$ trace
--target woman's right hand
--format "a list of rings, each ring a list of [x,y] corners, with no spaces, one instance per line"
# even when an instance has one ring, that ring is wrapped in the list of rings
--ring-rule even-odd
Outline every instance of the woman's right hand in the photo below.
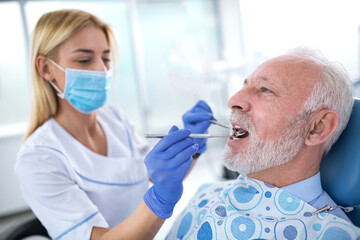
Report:
[[[170,130],[168,135],[162,138],[159,142],[150,152],[145,159],[145,164],[147,168],[154,185],[145,193],[144,198],[145,203],[151,210],[155,214],[160,218],[165,219],[171,216],[174,207],[181,197],[183,190],[183,186],[182,182],[185,176],[192,164],[192,156],[199,148],[198,144],[194,144],[194,139],[188,137],[192,131],[185,129],[180,130],[174,125]]]

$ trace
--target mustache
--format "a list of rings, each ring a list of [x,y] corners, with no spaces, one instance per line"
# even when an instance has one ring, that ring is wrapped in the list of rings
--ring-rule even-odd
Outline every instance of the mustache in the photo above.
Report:
[[[238,112],[232,111],[230,114],[229,118],[230,122],[234,122],[242,128],[250,133],[252,132],[255,133],[255,130],[254,125],[250,118],[245,114],[241,112]]]

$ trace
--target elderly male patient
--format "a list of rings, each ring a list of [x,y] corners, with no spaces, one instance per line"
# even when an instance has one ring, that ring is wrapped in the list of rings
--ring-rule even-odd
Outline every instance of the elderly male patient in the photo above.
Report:
[[[239,177],[235,180],[202,186],[191,200],[186,208],[176,221],[169,233],[167,239],[359,239],[360,229],[353,225],[340,209],[326,213],[312,213],[326,205],[332,206],[336,205],[321,186],[319,168],[323,154],[328,152],[346,126],[352,110],[353,102],[353,93],[351,80],[342,66],[325,58],[320,52],[306,48],[297,48],[288,53],[269,60],[262,64],[250,75],[245,79],[243,88],[229,99],[228,106],[232,111],[229,119],[233,127],[233,136],[228,139],[224,154],[225,165],[230,169],[240,173]]]

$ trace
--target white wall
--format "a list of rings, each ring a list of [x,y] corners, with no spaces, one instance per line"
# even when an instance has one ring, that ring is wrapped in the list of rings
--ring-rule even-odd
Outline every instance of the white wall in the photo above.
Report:
[[[16,153],[20,146],[22,140],[23,134],[23,127],[18,125],[19,126],[9,126],[7,131],[14,129],[13,133],[11,135],[6,133],[5,132],[4,128],[0,129],[0,153],[1,158],[0,179],[0,216],[8,215],[13,213],[27,209],[27,205],[23,199],[20,190],[19,185],[14,173],[14,166],[16,159]]]

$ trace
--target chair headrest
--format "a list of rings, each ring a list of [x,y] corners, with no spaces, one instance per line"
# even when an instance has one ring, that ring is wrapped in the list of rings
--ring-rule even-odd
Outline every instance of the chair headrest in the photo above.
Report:
[[[360,99],[355,99],[353,110],[350,119],[346,128],[337,141],[332,147],[328,154],[323,157],[320,168],[321,178],[323,188],[337,204],[345,207],[360,204]],[[360,208],[356,208],[355,210],[346,214],[354,224],[360,227]]]

